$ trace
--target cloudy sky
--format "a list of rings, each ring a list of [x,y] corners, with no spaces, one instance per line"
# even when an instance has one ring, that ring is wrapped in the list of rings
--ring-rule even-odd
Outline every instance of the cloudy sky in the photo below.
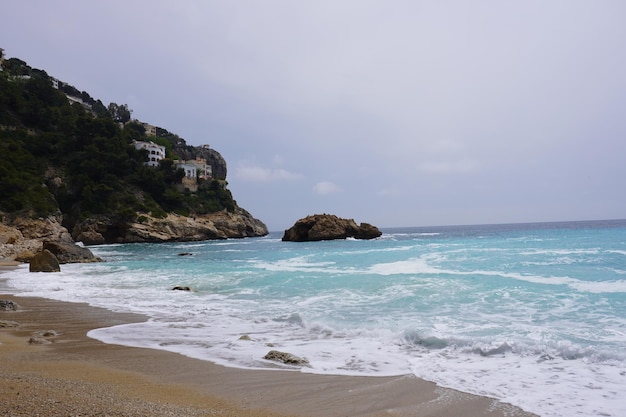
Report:
[[[229,187],[240,205],[265,222],[271,230],[283,230],[305,215],[326,212],[384,227],[626,218],[626,2],[622,0],[427,1],[377,0],[120,1],[23,0],[3,3],[0,14],[0,46],[8,57],[18,57],[106,103],[129,104],[134,117],[177,133],[192,145],[209,144],[227,159]]]

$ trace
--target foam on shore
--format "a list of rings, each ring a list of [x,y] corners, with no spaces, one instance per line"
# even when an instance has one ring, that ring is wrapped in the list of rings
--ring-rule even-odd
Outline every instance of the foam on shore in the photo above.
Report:
[[[42,412],[37,407],[46,406],[48,412],[71,410],[78,414],[82,409],[96,415],[99,408],[111,416],[145,413],[156,416],[178,412],[182,415],[204,415],[217,413],[221,415],[260,416],[294,415],[301,416],[423,416],[427,415],[454,416],[532,417],[518,408],[491,399],[442,388],[412,376],[374,377],[359,377],[305,374],[298,372],[263,370],[245,370],[226,367],[164,351],[105,344],[85,336],[92,329],[146,320],[142,315],[114,313],[82,304],[61,302],[38,298],[28,298],[0,295],[1,299],[13,300],[20,305],[20,310],[0,313],[0,321],[14,321],[20,326],[0,328],[0,359],[5,365],[0,372],[0,392],[9,393],[0,400],[0,406],[6,410],[17,410],[24,415]],[[29,338],[43,330],[54,330],[47,345],[36,346],[28,343]],[[36,401],[25,396],[27,392],[40,394]],[[64,387],[72,387],[71,393],[61,397]]]

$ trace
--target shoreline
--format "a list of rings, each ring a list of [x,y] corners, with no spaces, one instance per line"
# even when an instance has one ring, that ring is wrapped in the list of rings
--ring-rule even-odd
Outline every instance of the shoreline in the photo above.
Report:
[[[410,375],[394,377],[362,377],[312,374],[280,370],[249,370],[227,367],[165,351],[106,344],[85,336],[92,329],[147,320],[145,315],[118,313],[84,304],[62,302],[48,299],[0,294],[0,299],[13,301],[21,307],[16,311],[0,311],[0,360],[3,364],[0,376],[0,406],[14,416],[42,413],[67,415],[70,411],[82,415],[144,415],[157,416],[180,415],[196,416],[215,415],[259,417],[297,416],[306,417],[360,416],[367,417],[402,416],[531,417],[535,415],[500,401],[441,387]],[[33,336],[48,344],[28,344]],[[55,407],[70,407],[58,411]]]

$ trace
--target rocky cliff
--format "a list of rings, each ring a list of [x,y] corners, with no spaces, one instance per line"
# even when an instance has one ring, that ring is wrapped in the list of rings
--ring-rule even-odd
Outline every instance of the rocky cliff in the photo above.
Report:
[[[237,208],[233,213],[226,210],[210,214],[187,217],[171,213],[164,218],[158,218],[145,214],[138,216],[136,221],[125,223],[116,222],[106,217],[91,218],[75,225],[72,231],[72,235],[74,239],[88,245],[93,245],[105,243],[120,243],[186,241],[193,241],[264,236],[268,233],[267,227],[260,220],[256,219],[243,209]]]
[[[109,243],[118,243],[192,241],[263,236],[268,234],[267,227],[261,221],[256,219],[243,209],[237,208],[233,213],[226,210],[201,216],[187,217],[170,213],[164,218],[157,218],[147,215],[139,215],[136,221],[125,223],[116,222],[106,217],[91,218],[75,225],[71,234],[61,224],[61,214],[35,219],[25,216],[2,216],[4,221],[0,223],[0,260],[16,260],[22,262],[29,262],[38,253],[45,249],[52,251],[61,263],[78,262],[94,262],[100,260],[89,251],[75,245],[75,241],[90,245]]]
[[[227,186],[227,164],[219,152],[207,146],[190,146],[179,136],[157,126],[147,137],[145,123],[130,120],[130,112],[126,105],[110,104],[108,108],[84,92],[49,76],[45,71],[32,68],[15,57],[2,62],[0,85],[0,152],[4,158],[0,168],[0,261],[17,260],[28,262],[36,254],[47,250],[61,262],[93,261],[94,256],[73,243],[80,241],[90,245],[108,243],[190,241],[262,236],[268,233],[266,226],[239,206]],[[186,181],[185,173],[176,168],[174,160],[194,160],[202,157],[212,169],[212,177]],[[147,151],[136,149],[133,143],[152,139],[167,150],[157,167],[147,166]],[[83,105],[70,103],[69,97],[80,97]]]
[[[87,249],[78,247],[75,243],[67,229],[61,225],[61,214],[57,213],[44,218],[33,218],[26,213],[22,215],[8,215],[0,213],[1,222],[0,223],[0,259],[9,260],[15,260],[21,262],[30,262],[36,254],[42,252],[45,248],[53,250],[60,263],[79,262],[96,262],[100,260]]]

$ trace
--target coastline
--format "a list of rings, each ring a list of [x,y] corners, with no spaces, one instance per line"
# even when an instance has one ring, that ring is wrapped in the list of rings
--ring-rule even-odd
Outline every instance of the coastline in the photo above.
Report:
[[[383,377],[360,377],[308,374],[299,372],[229,368],[165,351],[106,344],[85,336],[92,329],[146,320],[142,315],[118,313],[82,304],[1,294],[0,299],[13,301],[21,307],[16,311],[0,311],[0,323],[11,322],[8,326],[0,326],[0,360],[3,364],[0,375],[0,406],[12,416],[33,415],[38,413],[94,415],[140,415],[163,416],[175,415],[202,416],[206,415],[331,417],[336,416],[380,417],[385,416],[453,416],[530,417],[535,415],[493,399],[446,389],[413,376]],[[51,335],[42,339],[49,344],[31,344],[28,339],[49,330]]]

